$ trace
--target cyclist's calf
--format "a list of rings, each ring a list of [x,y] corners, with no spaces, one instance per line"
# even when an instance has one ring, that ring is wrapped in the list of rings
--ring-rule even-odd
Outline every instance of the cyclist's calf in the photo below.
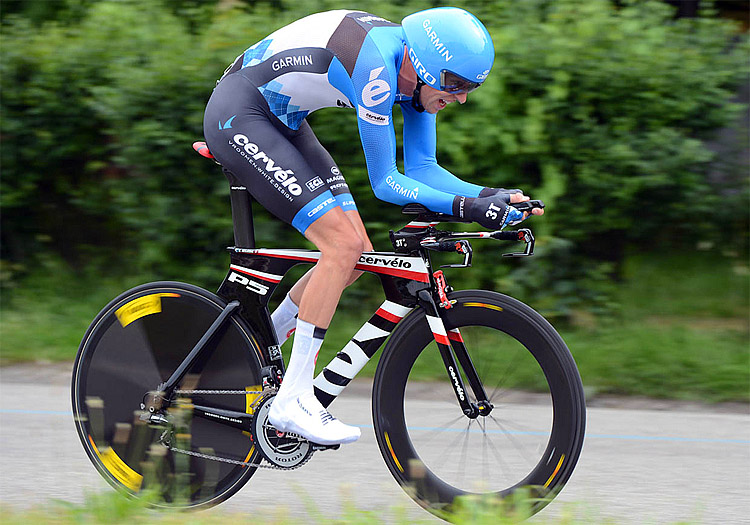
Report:
[[[324,329],[329,325],[342,291],[356,277],[352,274],[356,264],[365,248],[365,242],[341,209],[337,208],[327,213],[310,226],[304,234],[320,250],[321,256],[304,290],[300,307],[299,317]]]

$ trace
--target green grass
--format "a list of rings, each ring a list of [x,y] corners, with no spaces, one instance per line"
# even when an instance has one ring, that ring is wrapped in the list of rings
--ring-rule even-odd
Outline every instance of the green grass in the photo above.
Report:
[[[73,359],[83,336],[89,324],[100,310],[111,300],[124,290],[148,280],[135,278],[125,279],[98,279],[77,277],[71,271],[54,264],[50,271],[27,280],[19,289],[4,291],[0,308],[0,364],[28,361],[64,361]]]
[[[610,318],[597,318],[582,312],[575,316],[572,326],[558,328],[577,361],[584,384],[590,392],[710,401],[750,401],[750,288],[746,261],[708,253],[696,253],[689,256],[630,257],[626,266],[626,279],[619,285],[616,300],[621,306],[620,312]],[[54,265],[4,296],[0,310],[0,363],[34,360],[61,361],[72,360],[88,323],[106,303],[125,289],[144,282],[147,278],[104,280],[78,277],[58,265]],[[328,332],[318,363],[319,370],[341,349],[377,306],[379,298],[364,298],[355,287],[345,293],[345,300]],[[442,378],[445,372],[437,360],[419,372],[423,379]],[[362,372],[363,376],[373,376],[377,359],[373,359]],[[490,351],[485,358],[493,359]]]
[[[207,512],[157,511],[151,510],[140,500],[127,499],[113,490],[102,493],[89,495],[83,504],[74,504],[58,500],[44,503],[22,511],[0,501],[0,523],[7,525],[25,525],[31,523],[53,523],[59,525],[71,525],[83,523],[94,525],[223,525],[227,523],[273,523],[279,525],[296,525],[300,523],[315,525],[378,525],[385,523],[404,525],[436,523],[425,511],[425,518],[416,520],[402,507],[381,508],[376,511],[360,509],[344,494],[341,510],[334,515],[320,511],[312,500],[303,493],[296,494],[307,506],[307,516],[290,516],[288,510],[281,504],[275,507],[274,511],[254,510],[251,514],[222,512],[221,507]],[[529,500],[524,498],[523,493],[509,501],[504,501],[473,497],[464,499],[454,513],[446,516],[453,523],[461,525],[509,525],[521,523],[529,517]],[[569,503],[553,503],[559,507],[554,517],[546,517],[544,512],[533,517],[532,523],[543,525],[601,524],[616,525],[617,521],[600,515],[586,506]]]
[[[627,280],[620,286],[617,298],[622,312],[615,318],[596,322],[584,321],[579,328],[562,330],[563,336],[576,359],[585,385],[598,393],[633,394],[655,397],[715,401],[750,401],[750,327],[749,282],[746,262],[704,253],[690,256],[634,257],[629,259],[626,269]]]

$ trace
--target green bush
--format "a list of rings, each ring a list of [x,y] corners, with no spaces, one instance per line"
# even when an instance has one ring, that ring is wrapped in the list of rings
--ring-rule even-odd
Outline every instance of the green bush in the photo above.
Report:
[[[620,2],[622,8],[607,0],[501,1],[464,5],[485,21],[495,41],[497,58],[491,77],[463,108],[451,107],[440,115],[438,159],[462,178],[486,185],[520,187],[548,204],[546,217],[532,221],[545,254],[535,267],[495,265],[492,257],[479,257],[471,281],[482,286],[510,283],[526,298],[536,298],[560,314],[581,304],[606,305],[608,276],[617,274],[627,246],[647,240],[670,244],[689,232],[711,241],[714,230],[745,235],[747,181],[729,166],[720,189],[710,185],[708,174],[717,169],[706,143],[715,131],[732,123],[739,107],[730,101],[746,70],[747,39],[736,37],[736,27],[707,11],[702,18],[673,20],[674,9],[656,1]],[[123,272],[157,271],[166,278],[183,277],[214,284],[223,271],[223,247],[232,243],[227,184],[217,168],[191,152],[190,144],[202,135],[202,112],[216,79],[236,55],[274,29],[312,12],[348,6],[341,1],[263,2],[69,1],[52,14],[40,1],[3,15],[0,57],[2,186],[0,192],[3,257],[16,274],[33,267],[37,252],[56,252],[75,267],[97,265]],[[352,111],[321,111],[309,119],[347,177],[377,248],[388,249],[387,230],[403,222],[395,206],[384,207],[372,197]],[[257,221],[258,237],[264,245],[300,245],[302,239],[290,228],[260,211]],[[396,6],[365,0],[360,8],[395,19],[429,5],[422,1]],[[715,212],[720,197],[730,204]],[[729,197],[718,190],[734,189]]]
[[[666,248],[678,245],[693,247],[698,240],[731,240],[747,248],[747,169],[730,162],[718,163],[706,143],[720,127],[740,125],[737,118],[741,105],[731,102],[740,80],[747,77],[747,39],[736,39],[736,28],[706,12],[704,18],[674,20],[674,10],[662,2],[621,2],[621,9],[606,0],[498,1],[477,15],[489,22],[497,50],[496,65],[483,88],[474,95],[482,111],[466,115],[461,112],[447,113],[441,128],[441,145],[448,144],[449,167],[460,172],[460,166],[471,165],[474,180],[523,188],[547,203],[545,219],[529,221],[543,235],[540,245],[545,256],[508,274],[495,270],[495,276],[544,304],[554,301],[553,309],[564,315],[572,305],[598,309],[607,303],[610,277],[621,277],[621,264],[628,247]],[[710,172],[723,183],[710,184]]]

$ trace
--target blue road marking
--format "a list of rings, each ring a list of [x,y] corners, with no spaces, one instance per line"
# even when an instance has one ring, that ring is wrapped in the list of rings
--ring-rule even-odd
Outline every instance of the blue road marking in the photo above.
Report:
[[[628,440],[637,440],[671,442],[713,443],[730,444],[741,444],[745,445],[750,444],[750,440],[746,439],[714,438],[688,438],[669,436],[652,436],[630,435],[604,434],[586,433],[585,439],[605,439]],[[505,434],[518,436],[526,435],[541,436],[545,436],[549,434],[548,432],[526,431],[507,431],[491,429],[485,429],[486,434]],[[467,428],[451,428],[423,427],[416,427],[410,426],[409,429],[413,431],[439,431],[455,433],[467,432]],[[468,431],[472,433],[482,433],[482,430],[477,426],[472,426]],[[362,428],[373,428],[373,425],[353,425]]]

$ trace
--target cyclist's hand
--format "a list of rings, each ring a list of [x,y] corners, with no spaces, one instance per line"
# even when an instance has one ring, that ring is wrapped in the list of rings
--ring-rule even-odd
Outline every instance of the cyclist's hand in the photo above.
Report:
[[[509,197],[513,194],[519,194],[523,195],[523,191],[519,189],[511,189],[499,188],[485,187],[479,192],[479,197],[489,197],[497,195],[503,195]]]
[[[478,223],[486,228],[497,230],[509,225],[514,225],[519,223],[526,218],[526,214],[517,210],[508,204],[507,205],[506,196],[500,194],[490,197],[484,197],[470,198],[458,196],[454,199],[453,207],[454,215],[471,220]]]
[[[512,204],[529,201],[530,197],[526,196],[521,192],[510,195],[510,203]],[[532,215],[540,215],[544,214],[544,208],[532,208]],[[524,219],[528,218],[528,213],[524,211]]]
[[[480,191],[479,197],[501,196],[506,203],[516,203],[529,201],[530,197],[526,196],[523,192],[523,190],[517,189],[494,188],[486,187]],[[536,208],[531,212],[535,215],[542,215],[545,211],[540,208]]]

